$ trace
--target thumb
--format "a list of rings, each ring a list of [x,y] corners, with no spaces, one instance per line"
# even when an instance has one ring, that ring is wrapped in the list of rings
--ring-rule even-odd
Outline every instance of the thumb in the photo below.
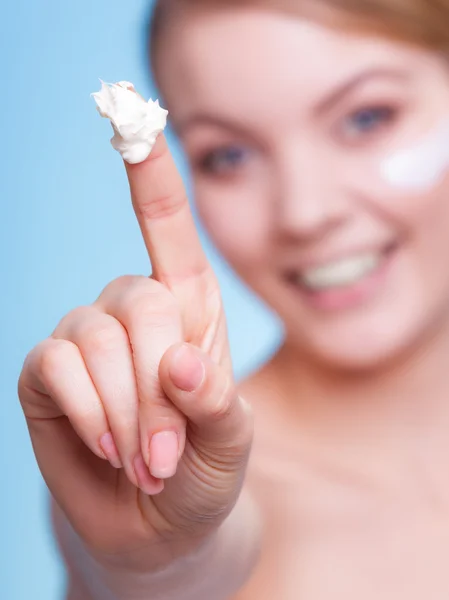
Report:
[[[185,449],[176,476],[167,481],[163,493],[151,499],[172,531],[182,535],[194,533],[201,536],[219,526],[230,513],[241,492],[251,447],[253,432],[253,421],[251,408],[237,393],[232,377],[232,371],[214,363],[210,356],[191,344],[179,344],[167,350],[160,364],[159,377],[162,388],[168,397],[187,418],[187,435]]]
[[[231,372],[213,362],[209,355],[192,345],[183,343],[171,347],[164,356],[160,364],[160,382],[167,396],[188,419],[191,434],[190,438],[192,443],[200,446],[200,450],[208,456],[209,451],[215,455],[226,454],[220,460],[233,460],[240,464],[245,462],[251,446],[253,431],[253,418],[251,406],[238,395]]]

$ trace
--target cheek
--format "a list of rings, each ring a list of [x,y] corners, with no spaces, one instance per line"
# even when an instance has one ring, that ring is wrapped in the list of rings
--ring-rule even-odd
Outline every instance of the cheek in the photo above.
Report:
[[[195,195],[198,213],[214,244],[228,262],[241,274],[255,267],[262,265],[267,254],[270,235],[269,226],[270,221],[268,204],[258,194],[229,189],[219,189],[218,185],[204,185],[196,185]]]
[[[433,280],[437,286],[449,286],[449,268],[447,264],[447,258],[449,254],[449,174],[437,189],[419,198],[415,198],[412,207],[407,213],[409,218],[411,231],[416,244],[416,251],[422,264],[421,273],[430,288]]]
[[[394,187],[415,194],[425,193],[437,187],[449,169],[449,119],[435,130],[431,132],[418,143],[414,144],[387,157],[381,163],[380,170],[383,179]]]
[[[444,135],[448,144],[424,144],[419,148],[412,148],[378,156],[359,158],[345,165],[346,183],[354,196],[367,205],[371,213],[388,222],[400,233],[419,239],[426,231],[433,229],[435,234],[439,231],[449,231],[449,130]]]
[[[419,192],[403,191],[388,184],[379,177],[367,177],[366,181],[369,183],[369,187],[363,192],[363,196],[370,205],[372,211],[387,219],[404,233],[418,238],[428,229],[434,229],[435,233],[441,230],[449,231],[449,168],[447,173],[437,184]]]
[[[406,267],[403,273],[405,277],[402,288],[409,290],[409,298],[406,293],[402,301],[409,302],[413,296],[418,295],[428,306],[439,298],[444,302],[449,288],[449,271],[445,257],[449,256],[449,144],[434,143],[437,137],[433,137],[433,144],[424,143],[419,147],[398,151],[394,153],[369,158],[362,156],[345,164],[351,162],[350,168],[345,171],[347,188],[379,222],[385,223],[394,235],[405,242],[406,254]],[[444,136],[449,142],[449,131]]]
[[[430,307],[435,302],[447,303],[447,295],[449,291],[449,268],[446,263],[446,258],[449,254],[449,168],[437,183],[419,191],[403,190],[386,182],[378,173],[372,171],[364,177],[365,185],[358,187],[359,197],[363,197],[371,213],[386,223],[406,243],[406,267],[404,271],[403,289],[408,291],[402,298],[403,303],[411,303],[413,297],[419,297],[424,306]]]
[[[444,117],[437,126],[426,133],[416,137],[416,133],[411,136],[407,145],[397,145],[393,142],[388,147],[373,153],[362,151],[352,165],[352,173],[359,175],[358,183],[364,193],[362,197],[371,199],[375,208],[394,219],[401,225],[414,227],[416,221],[423,219],[427,221],[446,214],[444,203],[444,191],[448,189],[449,165],[449,117]]]

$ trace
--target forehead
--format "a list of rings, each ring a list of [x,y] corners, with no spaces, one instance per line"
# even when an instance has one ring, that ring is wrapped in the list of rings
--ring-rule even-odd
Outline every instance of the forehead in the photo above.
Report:
[[[311,21],[260,9],[229,9],[192,15],[178,20],[167,34],[159,61],[160,81],[170,109],[176,113],[187,111],[191,105],[206,110],[225,105],[232,106],[237,96],[241,107],[249,112],[256,99],[259,105],[265,96],[268,103],[288,103],[291,90],[296,103],[299,89],[304,103],[312,100],[317,94],[331,90],[334,85],[364,69],[395,65],[399,68],[410,69],[426,59],[424,52],[386,39],[350,34],[342,30],[332,29]]]

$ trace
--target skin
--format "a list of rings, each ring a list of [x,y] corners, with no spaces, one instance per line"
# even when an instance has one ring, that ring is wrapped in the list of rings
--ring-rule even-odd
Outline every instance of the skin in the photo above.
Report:
[[[251,406],[238,395],[233,380],[223,311],[217,282],[202,250],[184,189],[163,136],[159,138],[148,161],[127,167],[133,204],[154,269],[152,277],[124,276],[110,283],[91,306],[77,308],[64,317],[51,335],[28,354],[19,381],[19,394],[39,466],[56,503],[53,511],[57,527],[63,514],[98,564],[105,570],[148,573],[168,566],[173,561],[201,549],[232,510],[240,494],[252,441],[253,421]]]
[[[417,195],[388,187],[379,175],[379,165],[391,151],[415,143],[449,113],[449,81],[446,63],[428,52],[384,40],[357,37],[277,14],[255,10],[194,13],[165,31],[159,54],[159,79],[174,124],[192,164],[198,210],[216,244],[244,281],[279,314],[285,325],[285,344],[267,365],[237,387],[233,381],[223,312],[217,283],[201,249],[183,188],[162,136],[146,163],[127,167],[133,203],[154,270],[152,278],[122,278],[109,284],[92,306],[74,310],[27,358],[18,386],[40,469],[57,503],[93,557],[111,574],[150,573],[209,544],[229,514],[235,515],[242,486],[256,503],[264,525],[257,566],[234,600],[414,599],[447,597],[447,555],[449,551],[449,484],[446,476],[449,420],[447,365],[449,346],[449,272],[441,259],[449,253],[449,174],[435,187]],[[362,249],[389,251],[381,272],[362,292],[321,305],[290,283],[285,274]],[[233,531],[248,533],[246,518]],[[216,156],[216,149],[231,145],[232,151]],[[84,595],[74,581],[73,598]],[[176,433],[168,437],[153,439],[158,432]],[[189,355],[176,354],[187,343]],[[253,411],[257,428],[252,442]]]
[[[430,189],[415,194],[390,187],[380,176],[380,165],[391,153],[415,144],[449,115],[449,82],[447,65],[432,53],[387,40],[355,36],[261,10],[234,10],[196,14],[171,25],[161,41],[157,65],[159,81],[173,123],[191,163],[197,208],[216,245],[242,279],[279,314],[285,325],[286,343],[272,361],[242,385],[243,393],[252,400],[256,411],[256,436],[248,478],[264,512],[265,531],[261,564],[238,599],[404,598],[445,597],[449,536],[449,485],[446,477],[449,415],[447,378],[449,275],[443,256],[449,252],[449,175]],[[391,242],[398,246],[389,270],[366,298],[345,310],[318,310],[284,280],[282,273],[367,248],[376,250]],[[377,107],[387,107],[392,114],[376,116]]]

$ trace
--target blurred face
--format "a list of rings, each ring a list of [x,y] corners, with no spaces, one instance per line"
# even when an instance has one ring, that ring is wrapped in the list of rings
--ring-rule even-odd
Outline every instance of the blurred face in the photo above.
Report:
[[[305,357],[336,367],[365,368],[395,357],[449,319],[449,74],[446,63],[436,55],[385,40],[357,37],[285,15],[254,9],[204,13],[179,20],[166,32],[159,54],[159,81],[173,121],[191,164],[199,213],[218,248],[246,283],[279,314],[285,324],[287,337]]]

